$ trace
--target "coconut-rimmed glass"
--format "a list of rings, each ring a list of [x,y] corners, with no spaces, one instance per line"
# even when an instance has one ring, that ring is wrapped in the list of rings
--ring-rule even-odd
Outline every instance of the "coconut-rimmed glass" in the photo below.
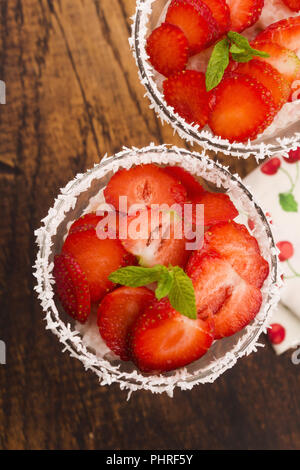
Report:
[[[112,157],[107,158],[83,174],[79,174],[61,190],[46,218],[42,220],[42,226],[35,232],[38,249],[34,274],[37,279],[36,290],[45,314],[46,328],[52,331],[63,345],[63,350],[82,362],[86,370],[90,370],[97,374],[101,386],[117,382],[122,389],[126,389],[130,392],[143,389],[157,393],[166,392],[171,396],[176,386],[183,390],[190,389],[195,385],[212,382],[236,363],[239,358],[256,350],[259,345],[258,339],[262,332],[266,331],[273,308],[279,299],[280,276],[278,272],[278,264],[277,251],[268,220],[262,208],[256,201],[250,190],[244,185],[238,175],[231,174],[227,168],[207,157],[204,150],[201,154],[174,147],[149,145],[150,147],[126,149]],[[97,200],[113,174],[120,168],[128,168],[142,163],[155,163],[162,166],[169,165],[178,165],[191,172],[202,184],[211,189],[225,192],[229,195],[241,214],[238,221],[245,224],[250,219],[255,225],[253,235],[257,238],[262,254],[269,263],[270,271],[262,289],[263,302],[260,311],[252,323],[233,336],[215,342],[205,356],[186,367],[160,375],[143,374],[130,362],[123,362],[117,357],[105,351],[96,323],[96,315],[92,314],[88,326],[79,325],[65,314],[54,292],[53,265],[54,256],[60,252],[71,222],[90,210],[91,202]],[[89,343],[90,338],[94,339]]]
[[[287,157],[290,150],[296,150],[300,145],[300,135],[299,122],[295,122],[287,127],[280,128],[276,134],[268,137],[260,136],[255,140],[244,143],[237,142],[231,143],[227,140],[215,135],[207,126],[199,131],[199,126],[188,123],[167,104],[162,93],[159,89],[158,82],[162,80],[157,78],[158,74],[154,70],[152,66],[149,62],[145,48],[147,38],[151,32],[159,23],[163,13],[170,0],[138,0],[132,26],[132,35],[129,41],[138,67],[139,79],[146,89],[146,94],[150,101],[150,107],[153,108],[163,123],[167,121],[179,135],[179,136],[192,144],[198,144],[208,150],[211,150],[217,153],[221,152],[228,155],[246,158],[253,154],[258,160],[270,156],[281,154]]]

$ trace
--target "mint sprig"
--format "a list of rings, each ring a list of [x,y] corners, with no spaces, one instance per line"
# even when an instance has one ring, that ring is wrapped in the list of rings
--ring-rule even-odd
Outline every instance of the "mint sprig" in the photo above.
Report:
[[[161,264],[151,268],[147,268],[136,266],[130,266],[118,269],[109,276],[109,280],[115,283],[131,287],[141,287],[156,282],[157,286],[155,292],[155,297],[159,300],[165,297],[169,298],[170,303],[175,310],[184,315],[192,319],[197,319],[197,314],[195,293],[192,281],[180,266],[171,266],[167,268]]]
[[[211,55],[206,72],[206,87],[207,91],[210,91],[220,83],[229,64],[230,56],[233,61],[243,63],[248,62],[255,57],[270,57],[266,52],[255,49],[251,47],[247,38],[234,31],[229,31],[226,38],[223,39],[216,44]]]

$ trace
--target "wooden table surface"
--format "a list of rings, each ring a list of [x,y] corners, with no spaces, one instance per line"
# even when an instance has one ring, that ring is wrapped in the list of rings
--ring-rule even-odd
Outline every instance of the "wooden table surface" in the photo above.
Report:
[[[7,365],[0,365],[0,449],[300,449],[299,368],[291,363],[291,352],[277,358],[267,343],[265,348],[242,360],[213,384],[197,387],[189,392],[176,392],[173,399],[144,392],[134,394],[126,403],[126,393],[115,386],[99,388],[96,376],[85,372],[80,362],[62,353],[56,337],[46,331],[41,308],[33,291],[35,282],[32,273],[36,252],[33,233],[48,210],[58,190],[76,174],[90,167],[106,153],[112,154],[124,146],[142,146],[152,142],[185,145],[168,126],[162,126],[148,106],[127,41],[130,31],[130,20],[135,8],[135,0],[0,0],[0,79],[7,83],[7,105],[0,105],[0,199],[1,211],[0,234],[0,285],[1,299],[0,338],[7,344]],[[219,160],[228,164],[243,177],[256,165],[254,158],[245,162],[219,156]]]

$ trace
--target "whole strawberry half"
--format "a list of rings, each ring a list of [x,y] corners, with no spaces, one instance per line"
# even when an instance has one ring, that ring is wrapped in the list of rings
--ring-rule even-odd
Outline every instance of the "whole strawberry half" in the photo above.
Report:
[[[257,240],[250,234],[245,226],[234,222],[222,223],[215,225],[208,230],[205,235],[204,246],[204,250],[217,252],[223,259],[227,260],[238,274],[247,282],[259,288],[262,286],[269,273],[269,267],[268,263],[261,255]]]
[[[118,210],[122,210],[119,206],[119,198],[122,196],[127,198],[127,211],[134,204],[139,204],[149,207],[153,204],[167,204],[171,206],[175,203],[183,204],[186,200],[186,191],[183,185],[175,178],[164,171],[164,169],[154,164],[147,164],[133,167],[128,170],[122,169],[113,175],[104,191],[106,202],[113,205]]]
[[[154,293],[150,290],[144,287],[135,288],[129,287],[121,287],[106,295],[101,302],[98,311],[98,324],[100,333],[109,348],[123,360],[127,361],[131,359],[128,349],[128,336],[136,319],[143,311],[147,305],[155,299]]]
[[[175,112],[177,113],[189,123],[197,125],[202,128],[207,124],[210,111],[209,104],[209,95],[206,90],[205,79],[205,75],[200,72],[189,70],[176,74],[164,81],[163,86],[165,100],[169,106],[173,107]]]
[[[213,15],[211,10],[205,3],[200,0],[172,0],[168,9],[166,17],[166,22],[178,26],[184,33],[188,41],[190,55],[197,54],[210,45],[220,35],[218,24]]]
[[[53,274],[55,281],[55,290],[66,313],[81,323],[85,323],[90,313],[91,307],[91,301],[88,281],[86,276],[74,258],[68,254],[56,255],[54,259],[54,267]]]
[[[92,302],[98,302],[107,292],[113,288],[113,284],[108,280],[108,276],[114,271],[123,266],[135,264],[135,257],[126,252],[119,240],[111,239],[106,239],[102,240],[98,238],[95,229],[88,229],[88,230],[71,233],[66,239],[62,249],[63,253],[71,255],[76,261],[86,276],[88,283]]]
[[[154,208],[142,211],[139,211],[137,215],[128,216],[127,223],[128,229],[127,234],[127,238],[121,240],[122,244],[127,251],[138,258],[141,266],[148,267],[152,267],[158,264],[167,266],[171,265],[185,267],[189,254],[186,250],[186,243],[183,218],[183,213],[181,214],[173,210],[160,210]]]
[[[129,338],[131,353],[134,362],[141,371],[148,372],[163,372],[173,370],[187,365],[203,356],[209,350],[214,338],[214,324],[210,321],[204,321],[200,319],[192,320],[174,310],[171,306],[168,301],[164,299],[160,302],[156,301],[149,305],[141,315],[137,319]]]
[[[201,252],[195,252],[190,259],[187,269],[187,273],[191,278],[194,285],[198,315],[204,319],[213,319],[215,326],[215,336],[217,340],[234,334],[242,329],[252,321],[260,310],[262,299],[260,289],[246,282],[236,271],[229,262],[214,251],[205,251]]]
[[[154,68],[160,73],[166,76],[169,76],[184,69],[185,69],[188,60],[189,54],[188,40],[182,30],[176,26],[166,23],[164,23],[153,31],[147,40],[146,51],[149,56],[149,59]]]
[[[276,112],[276,105],[269,90],[255,79],[247,75],[228,72],[224,74],[222,81],[216,88],[211,91],[211,110],[208,123],[214,133],[219,136],[232,142],[236,141],[240,142],[244,142],[250,139],[254,139],[268,127],[274,119]]]

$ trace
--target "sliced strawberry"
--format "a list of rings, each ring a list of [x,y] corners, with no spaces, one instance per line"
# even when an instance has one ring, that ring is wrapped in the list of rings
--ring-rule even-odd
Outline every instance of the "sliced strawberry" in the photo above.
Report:
[[[141,265],[145,267],[152,267],[158,264],[178,266],[184,267],[187,261],[189,254],[186,250],[186,241],[184,237],[184,225],[180,214],[170,210],[162,211],[153,208],[148,210],[140,211],[137,215],[129,216],[127,221],[128,227],[128,234],[127,239],[121,240],[124,247],[127,251],[138,258]]]
[[[95,229],[89,229],[89,230],[72,233],[67,237],[63,246],[63,253],[67,253],[73,256],[86,276],[88,281],[92,302],[98,302],[107,292],[113,288],[113,284],[108,280],[108,276],[114,271],[123,266],[130,264],[135,264],[134,257],[126,252],[119,240],[107,239],[101,240],[97,237]]]
[[[300,16],[295,16],[297,17],[292,17],[281,20],[272,24],[263,31],[256,37],[256,41],[266,41],[275,43],[285,48],[289,49],[293,51],[297,51],[300,47]]]
[[[253,285],[260,288],[263,284],[269,273],[269,266],[266,260],[261,256],[259,247],[256,239],[250,234],[245,226],[234,222],[228,223],[220,223],[210,228],[206,233],[204,247],[207,250],[212,250],[216,252],[223,258],[228,261],[240,276],[248,282]]]
[[[198,53],[210,45],[217,37],[219,33],[218,25],[209,7],[205,3],[200,0],[172,0],[167,12],[166,18],[166,22],[178,26],[184,33],[188,40],[190,55],[193,55]]]
[[[204,222],[205,226],[213,225],[221,222],[225,222],[230,221],[234,219],[238,216],[238,212],[230,198],[227,194],[206,192],[202,195],[195,198],[191,201],[195,204],[204,204]]]
[[[177,74],[164,81],[163,86],[165,99],[168,105],[174,108],[174,111],[177,113],[189,123],[197,124],[201,129],[207,124],[209,113],[208,94],[206,90],[205,79],[204,73],[188,70]]]
[[[85,323],[90,313],[91,307],[91,302],[88,281],[86,275],[81,269],[79,265],[73,257],[67,254],[62,254],[54,257],[54,267],[53,274],[56,284],[56,291],[62,305],[66,313],[81,323]]]
[[[204,3],[208,6],[211,11],[213,16],[217,23],[219,28],[219,34],[221,35],[230,30],[231,24],[230,11],[228,6],[225,0],[203,0]]]
[[[163,23],[160,27],[156,28],[151,34],[148,39],[146,49],[150,61],[154,68],[160,73],[166,76],[169,76],[184,69],[185,69],[188,60],[189,52],[188,40],[180,28],[174,25]]]
[[[289,102],[293,102],[299,100],[300,100],[300,80],[298,79],[293,82],[291,88],[291,93],[289,97]]]
[[[186,190],[175,178],[165,172],[164,169],[159,167],[154,164],[147,164],[133,167],[128,170],[122,169],[113,175],[104,191],[106,202],[113,205],[117,209],[119,209],[119,196],[127,196],[127,211],[134,204],[146,205],[148,208],[153,204],[167,204],[170,206],[176,203],[180,204],[186,202]]]
[[[233,73],[226,73],[222,81],[211,93],[211,106],[212,110],[209,119],[209,125],[214,133],[232,142],[237,141],[244,142],[250,139],[254,139],[268,127],[273,120],[276,113],[275,103],[269,90],[268,90],[255,79],[246,75]]]
[[[205,190],[196,179],[192,174],[183,168],[178,166],[166,166],[164,169],[166,172],[178,180],[185,188],[187,192],[187,199],[190,200],[190,199],[201,195],[205,193]]]
[[[212,321],[204,321],[200,319],[194,320],[182,315],[174,310],[166,299],[155,302],[146,308],[143,314],[139,316],[130,337],[130,341],[133,360],[140,370],[146,372],[161,372],[173,370],[187,365],[203,356],[207,352],[211,345],[214,337],[214,329]]]
[[[297,78],[300,72],[300,61],[296,54],[292,51],[286,48],[274,43],[266,41],[259,40],[251,43],[251,46],[257,49],[268,53],[270,57],[264,58],[260,58],[256,57],[256,59],[268,63],[272,66],[290,83],[294,82]]]
[[[229,262],[222,258],[215,252],[195,252],[190,259],[187,269],[187,273],[192,279],[194,285],[198,315],[205,320],[207,318],[213,318],[215,325],[215,337],[218,339],[232,335],[239,331],[251,322],[260,310],[262,299],[260,290],[256,287],[249,284],[237,274]]]
[[[284,4],[291,10],[295,12],[299,12],[300,10],[300,0],[283,0]]]
[[[276,106],[278,112],[286,102],[287,102],[291,92],[291,88],[290,84],[276,69],[266,62],[261,61],[257,60],[251,60],[250,62],[237,64],[237,65],[234,71],[236,73],[241,73],[252,77],[258,81],[268,89],[271,93]]]
[[[84,215],[75,221],[71,226],[69,230],[69,234],[78,231],[83,230],[87,230],[92,228],[96,228],[98,224],[102,219],[104,217],[98,216],[95,212],[91,212]]]
[[[241,32],[248,28],[257,22],[261,14],[264,4],[264,0],[226,0],[230,10],[231,24],[231,30],[238,32]]]
[[[144,287],[137,288],[127,287],[120,287],[105,296],[100,304],[98,311],[98,325],[101,336],[104,340],[109,348],[123,360],[126,361],[130,360],[130,355],[128,349],[128,336],[136,319],[143,311],[147,305],[155,299],[154,293],[150,290]]]

